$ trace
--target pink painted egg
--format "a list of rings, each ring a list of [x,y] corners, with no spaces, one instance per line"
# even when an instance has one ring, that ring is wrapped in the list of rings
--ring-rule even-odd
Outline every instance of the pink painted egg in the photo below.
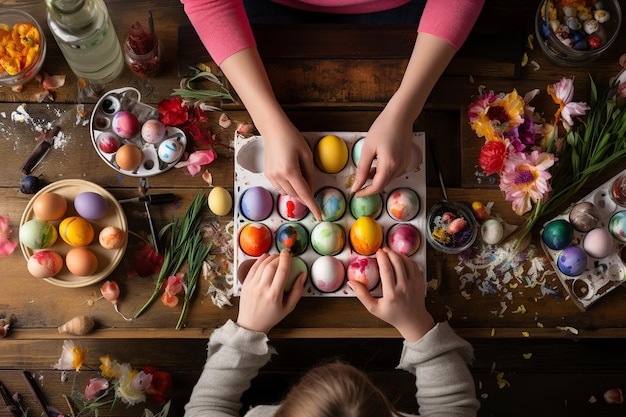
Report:
[[[139,131],[139,122],[137,118],[133,113],[126,111],[120,111],[113,116],[112,127],[115,133],[122,138],[130,139],[136,136]]]
[[[419,230],[413,225],[409,223],[401,223],[393,226],[389,231],[387,235],[387,245],[393,250],[407,256],[411,256],[416,253],[420,246],[421,242],[421,236]]]
[[[50,250],[43,250],[34,253],[27,261],[27,269],[31,275],[37,278],[48,278],[53,277],[59,273],[63,267],[63,258],[57,253]]]
[[[160,121],[156,119],[152,119],[145,121],[141,128],[141,135],[144,140],[149,143],[153,144],[160,143],[165,138],[166,134],[166,126]]]
[[[378,265],[376,259],[364,256],[356,256],[350,259],[347,270],[347,277],[348,281],[356,281],[361,283],[367,287],[370,291],[377,286],[380,280]]]
[[[311,267],[311,282],[319,291],[328,293],[337,291],[343,284],[345,276],[345,269],[342,263],[334,257],[330,256],[322,256],[317,258]]]

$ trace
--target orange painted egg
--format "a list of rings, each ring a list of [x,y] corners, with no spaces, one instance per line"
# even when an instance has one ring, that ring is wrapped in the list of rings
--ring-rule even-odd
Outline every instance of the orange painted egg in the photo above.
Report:
[[[239,246],[247,255],[257,257],[269,251],[272,244],[272,234],[268,227],[261,223],[249,223],[241,229],[239,236]]]
[[[98,268],[98,260],[96,255],[90,250],[86,248],[79,247],[70,249],[66,255],[65,262],[68,269],[72,274],[79,276],[86,276],[94,274]]]
[[[99,236],[99,243],[103,248],[108,249],[116,249],[121,247],[124,245],[126,236],[124,231],[117,227],[113,226],[107,226],[100,231]]]
[[[52,221],[61,219],[65,215],[67,208],[67,200],[62,196],[53,192],[49,192],[39,195],[33,202],[32,209],[36,218],[43,220]]]
[[[382,228],[378,222],[370,217],[366,217],[357,218],[350,229],[349,237],[352,247],[356,252],[362,255],[372,255],[381,247],[383,239],[383,233]]]
[[[89,245],[93,241],[95,233],[92,225],[86,220],[78,216],[71,216],[62,220],[59,226],[59,234],[63,241],[72,246],[80,247]]]

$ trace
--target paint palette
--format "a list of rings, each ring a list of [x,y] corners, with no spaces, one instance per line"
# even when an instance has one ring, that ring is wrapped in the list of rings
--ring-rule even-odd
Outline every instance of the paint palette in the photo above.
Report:
[[[365,284],[373,295],[382,296],[375,253],[378,247],[387,246],[405,254],[417,262],[425,276],[426,260],[425,214],[426,192],[426,174],[423,153],[425,142],[424,132],[414,133],[411,170],[391,182],[381,194],[357,200],[350,192],[362,146],[366,133],[356,132],[305,132],[304,137],[313,151],[316,169],[312,184],[315,197],[322,210],[322,221],[317,221],[305,206],[288,196],[278,194],[264,175],[264,153],[263,138],[259,136],[245,138],[239,135],[235,136],[235,185],[234,189],[235,251],[235,294],[239,295],[241,285],[254,261],[263,253],[277,253],[284,247],[292,252],[290,278],[295,279],[303,270],[308,272],[304,296],[349,297],[355,295],[347,284],[348,276]]]
[[[184,153],[187,141],[186,137],[183,131],[175,127],[163,125],[158,119],[158,110],[142,102],[140,93],[136,88],[128,87],[109,91],[103,95],[96,104],[90,120],[90,129],[92,144],[103,161],[112,168],[125,175],[137,177],[145,177],[157,175],[170,169],[180,160]]]
[[[559,215],[544,224],[541,233],[541,243],[563,285],[576,305],[583,311],[621,285],[626,281],[626,198],[612,198],[612,188],[616,187],[619,191],[619,183],[624,182],[624,192],[626,192],[626,178],[622,178],[626,171],[623,171],[593,191]]]

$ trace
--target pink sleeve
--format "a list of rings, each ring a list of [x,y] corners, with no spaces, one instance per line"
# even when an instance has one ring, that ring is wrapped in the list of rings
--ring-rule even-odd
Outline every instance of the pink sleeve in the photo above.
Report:
[[[468,36],[478,17],[484,4],[484,0],[428,0],[419,23],[418,31],[431,34],[448,42],[458,50],[462,45]]]
[[[224,59],[238,51],[256,45],[254,37],[243,4],[243,0],[180,0],[186,13],[208,52],[216,63],[220,65]]]

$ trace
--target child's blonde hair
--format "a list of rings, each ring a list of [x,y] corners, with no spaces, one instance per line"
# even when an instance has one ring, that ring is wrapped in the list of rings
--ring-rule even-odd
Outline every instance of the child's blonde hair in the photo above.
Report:
[[[386,396],[374,385],[368,376],[351,365],[339,362],[333,362],[309,370],[295,386],[288,393],[276,413],[274,417],[390,417],[395,414],[390,402]]]

